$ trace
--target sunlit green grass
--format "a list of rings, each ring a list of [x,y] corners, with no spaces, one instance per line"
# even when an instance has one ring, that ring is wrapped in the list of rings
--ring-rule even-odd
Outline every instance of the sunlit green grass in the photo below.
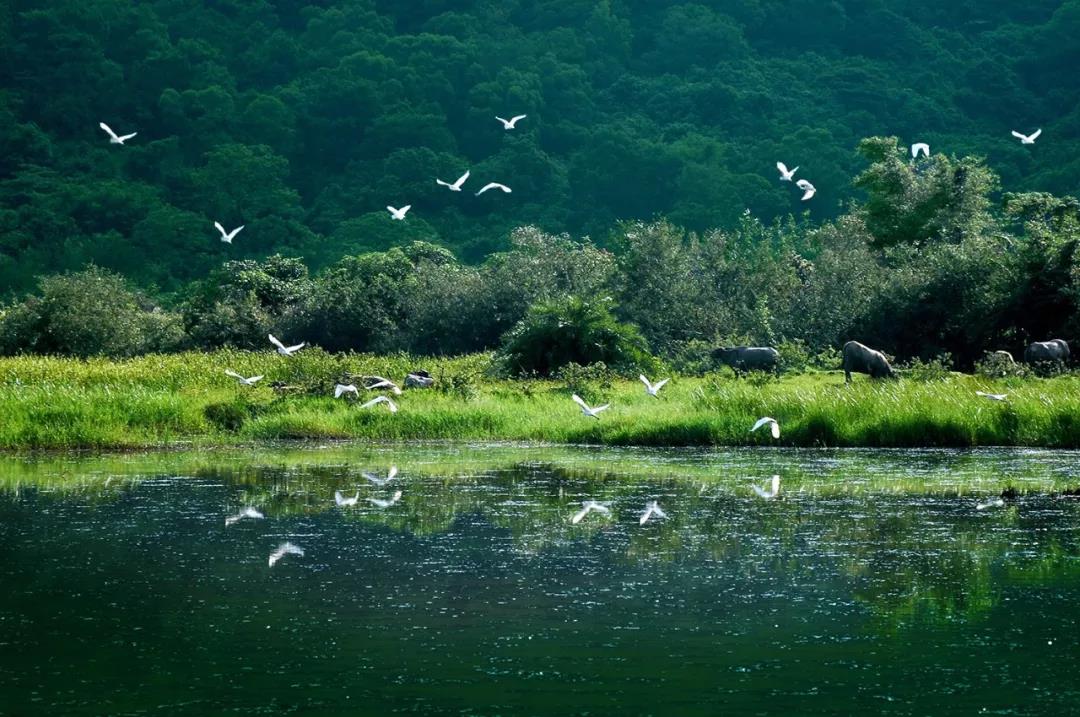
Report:
[[[485,376],[489,357],[483,355],[448,359],[417,359],[404,356],[333,355],[311,350],[289,360],[268,352],[223,351],[147,357],[122,362],[31,357],[0,358],[0,449],[113,448],[153,446],[192,441],[207,445],[283,439],[460,440],[500,440],[584,444],[673,446],[744,445],[906,447],[1031,446],[1080,448],[1080,378],[990,380],[955,373],[941,380],[873,382],[862,377],[845,386],[841,373],[815,373],[764,382],[736,379],[728,375],[673,378],[657,399],[647,396],[637,380],[617,380],[607,387],[597,384],[584,387],[592,403],[612,403],[599,420],[584,417],[570,398],[571,391],[560,381],[513,381]],[[460,390],[408,390],[397,399],[401,411],[392,415],[382,407],[362,411],[356,402],[332,399],[332,385],[347,374],[376,374],[400,380],[409,369],[427,368],[442,385],[456,384]],[[765,414],[777,418],[783,431],[777,442],[766,431],[748,432],[754,421]],[[267,377],[256,388],[240,386],[223,373],[226,368]],[[997,403],[975,395],[976,390],[1008,393],[1009,401]],[[270,388],[273,381],[293,388],[282,393]]]

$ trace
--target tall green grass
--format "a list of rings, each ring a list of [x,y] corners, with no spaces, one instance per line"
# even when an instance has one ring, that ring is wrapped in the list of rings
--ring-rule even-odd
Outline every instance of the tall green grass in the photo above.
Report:
[[[1080,448],[1080,379],[1070,376],[992,381],[954,373],[940,380],[873,382],[860,377],[846,386],[840,373],[805,374],[762,383],[718,374],[701,378],[675,377],[655,400],[633,379],[585,387],[590,401],[612,403],[599,420],[584,417],[570,398],[570,390],[559,381],[512,381],[485,376],[490,357],[483,355],[439,359],[351,354],[331,355],[313,349],[289,360],[269,352],[226,351],[143,357],[125,361],[22,357],[0,359],[0,449],[113,448],[163,445],[183,441],[223,444],[282,439],[364,439],[379,440],[456,439],[669,446],[742,445],[916,447],[1021,446]],[[374,374],[402,380],[407,370],[427,368],[447,390],[405,390],[397,415],[380,408],[360,410],[355,402],[331,398],[333,384],[347,375]],[[777,418],[783,431],[777,442],[764,431],[748,433],[754,421],[765,414]],[[223,373],[226,368],[267,377],[255,388],[240,386]],[[997,403],[975,395],[976,390],[1008,393],[1009,401]],[[291,387],[283,393],[272,390],[273,381]]]

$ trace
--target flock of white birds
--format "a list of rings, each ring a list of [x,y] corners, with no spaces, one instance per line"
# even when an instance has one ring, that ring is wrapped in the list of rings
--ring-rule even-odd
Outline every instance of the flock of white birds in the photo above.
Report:
[[[776,167],[780,173],[780,181],[793,182],[802,193],[801,201],[809,201],[818,191],[809,180],[794,178],[799,166],[789,169],[785,163],[778,161]],[[591,513],[610,515],[610,505],[588,500],[569,520],[576,525]],[[285,541],[270,555],[268,561],[270,568],[287,555],[304,556],[304,549]],[[580,408],[585,417],[599,419],[599,414],[609,408],[610,404],[590,406],[576,393],[571,398]],[[756,485],[752,486],[758,496],[767,501],[776,498],[780,490],[780,475],[773,475],[768,489]],[[291,357],[306,346],[306,341],[289,347],[271,334],[267,337],[281,356]],[[643,525],[652,518],[662,519],[668,517],[656,501],[650,501],[640,517],[639,524]],[[392,415],[398,412],[398,405],[388,396],[380,395],[360,405],[362,409],[385,405]],[[262,519],[264,515],[253,507],[246,507],[239,513],[224,519],[227,527],[243,519]],[[773,417],[761,417],[750,429],[752,433],[767,425],[773,438],[780,439],[780,425]],[[102,121],[98,127],[108,135],[110,144],[122,146],[139,133],[119,135]],[[403,493],[399,489],[388,499],[368,497],[367,502],[380,509],[390,508],[401,500]],[[436,178],[435,183],[453,192],[460,192],[472,173],[467,170],[452,183]],[[666,378],[653,383],[646,376],[640,375],[646,394],[655,398],[670,379]],[[399,396],[402,390],[392,381],[375,376],[376,382],[366,386],[366,390],[386,389]],[[216,220],[213,225],[219,233],[221,242],[231,244],[245,224],[228,231]],[[334,397],[352,396],[360,397],[357,385],[337,383],[334,390]],[[338,507],[351,507],[358,504],[360,495],[346,496],[337,490],[334,501]],[[262,379],[262,375],[247,377],[227,369],[226,374],[242,385],[253,386]],[[386,209],[393,220],[404,221],[412,206],[408,204],[399,208],[388,205]],[[488,182],[475,193],[477,197],[491,190],[512,193],[510,186],[497,182]],[[916,142],[910,148],[912,159],[931,156],[928,143]],[[1042,133],[1041,128],[1028,136],[1014,130],[1010,133],[1025,145],[1033,145]],[[495,116],[506,131],[514,130],[519,121],[528,117],[522,113],[507,119]],[[397,476],[397,467],[392,467],[386,479],[380,479],[365,472],[365,477],[380,488]],[[980,511],[1005,505],[1001,498],[996,498],[975,507]],[[1006,401],[1006,394],[992,394],[979,391],[978,395],[996,401]]]

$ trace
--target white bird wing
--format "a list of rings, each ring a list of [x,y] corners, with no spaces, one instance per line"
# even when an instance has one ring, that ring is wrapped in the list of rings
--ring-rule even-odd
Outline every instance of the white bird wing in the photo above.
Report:
[[[253,384],[263,379],[265,377],[262,375],[258,375],[247,378],[246,381]]]
[[[812,184],[807,180],[801,179],[796,182],[797,187],[804,190],[812,188]]]
[[[388,481],[392,480],[396,477],[398,473],[398,469],[396,465],[395,466],[391,466],[386,479]]]
[[[757,485],[752,485],[754,492],[760,497],[766,499],[772,498],[774,496]]]
[[[443,186],[450,187],[454,186],[450,183],[445,181],[438,178],[435,179],[437,180],[435,180],[437,184]]]
[[[108,134],[111,138],[115,139],[119,139],[115,132],[104,122],[100,122],[99,127]]]
[[[653,384],[643,375],[639,375],[639,379],[643,382],[649,392],[654,390]]]
[[[501,117],[498,116],[494,117],[504,125],[504,127],[509,126],[509,121]]]
[[[126,141],[136,136],[137,132],[133,133],[126,135],[121,136],[117,139],[121,144]]]
[[[1022,140],[1027,138],[1026,137],[1026,136],[1021,133],[1017,131],[1013,130],[1014,131],[1011,131],[1012,136]]]
[[[274,335],[268,333],[268,338],[271,343],[280,349],[286,350],[286,348],[281,341],[277,339]]]
[[[225,369],[225,374],[231,377],[242,380],[245,378],[237,373],[231,370]]]
[[[252,507],[247,507],[242,511],[242,515],[246,517],[256,519],[260,519],[264,518],[264,514]]]
[[[780,475],[773,475],[771,480],[771,484],[772,494],[775,495],[778,493],[780,485]]]
[[[341,395],[347,391],[347,386],[340,384],[335,384],[334,397],[339,399]]]
[[[771,434],[774,439],[779,439],[780,435],[780,428],[778,422],[771,422]]]
[[[510,193],[512,190],[508,187],[502,184],[493,182],[487,184],[477,192],[477,196],[482,194],[491,189],[499,189],[505,193]]]
[[[789,174],[788,169],[785,163],[777,161],[776,165],[777,169],[781,172],[781,174],[786,176]]]
[[[452,186],[456,188],[460,188],[469,177],[471,173],[471,170],[467,170],[463,175],[456,180]]]
[[[582,409],[586,410],[590,410],[589,407],[581,397],[576,394],[572,394],[572,400],[579,405]]]
[[[242,230],[244,229],[245,225],[240,225],[227,234],[228,238],[231,240]]]
[[[284,348],[285,351],[290,354],[300,350],[306,345],[306,342],[301,342],[299,344]]]
[[[775,422],[771,417],[763,417],[758,419],[750,430],[752,432],[756,431],[768,423]]]
[[[1029,140],[1033,141],[1037,139],[1041,134],[1042,133],[1042,129],[1040,128],[1028,138]]]
[[[518,121],[522,119],[526,118],[527,115],[523,114],[515,116],[510,119],[510,125],[511,127],[515,126]]]
[[[592,413],[596,414],[608,409],[610,406],[610,404],[603,404],[605,405],[598,406],[592,409]]]
[[[671,379],[669,378],[665,378],[656,383],[654,387],[655,390],[658,391]]]
[[[223,238],[227,238],[228,234],[224,228],[219,222],[215,221],[214,224],[215,228],[219,231]]]
[[[576,524],[580,522],[591,510],[591,505],[585,504],[582,509],[573,515],[571,519],[571,523]]]
[[[405,205],[399,210],[402,215],[406,213],[411,209],[411,205]]]
[[[340,491],[335,491],[335,501],[336,505],[341,506],[345,503],[344,497]]]
[[[816,189],[812,187],[806,189],[800,201],[806,201],[812,198],[816,193]]]

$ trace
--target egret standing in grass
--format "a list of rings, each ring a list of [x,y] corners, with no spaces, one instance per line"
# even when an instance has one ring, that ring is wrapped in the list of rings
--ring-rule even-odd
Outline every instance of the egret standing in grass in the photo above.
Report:
[[[397,404],[389,398],[385,396],[379,396],[365,403],[360,406],[361,409],[371,408],[380,404],[385,403],[391,414],[395,414],[398,410]]]
[[[584,416],[599,419],[599,413],[609,408],[610,404],[605,404],[594,408],[587,405],[583,399],[576,394],[572,394],[572,400],[580,406]]]
[[[251,519],[262,519],[265,517],[261,512],[254,508],[249,506],[240,511],[238,514],[226,517],[225,522],[226,527],[230,526],[241,520],[246,518]]]
[[[293,555],[304,556],[304,550],[290,542],[284,542],[274,552],[270,554],[268,561],[269,567],[273,567],[276,563],[286,555],[292,554]]]
[[[650,518],[654,516],[659,519],[663,519],[667,517],[666,513],[660,508],[657,501],[651,501],[646,504],[646,507],[639,520],[639,525],[644,525]]]
[[[756,422],[750,430],[750,432],[754,432],[766,425],[770,425],[770,431],[774,439],[779,439],[780,435],[780,428],[778,423],[774,418],[768,417],[762,417]]]
[[[359,398],[358,388],[352,384],[346,384],[336,383],[334,394],[335,398],[339,398],[346,394],[351,394],[355,397]]]
[[[290,357],[292,356],[306,345],[306,341],[293,346],[287,347],[273,335],[269,333],[268,338],[271,343],[277,347],[277,353],[283,356]]]
[[[656,398],[658,398],[658,392],[670,379],[667,378],[659,381],[653,385],[644,375],[639,375],[639,379],[644,383],[647,394]]]
[[[225,374],[236,379],[239,384],[242,385],[252,386],[264,377],[262,375],[258,375],[249,377],[245,377],[231,370],[226,369]]]
[[[610,515],[610,508],[607,506],[596,501],[588,500],[582,502],[583,508],[571,517],[571,524],[578,524],[591,512],[595,511],[604,515]]]
[[[770,500],[776,497],[779,491],[780,483],[780,475],[773,475],[771,479],[771,490],[766,490],[755,484],[752,487],[756,494],[763,499]]]

